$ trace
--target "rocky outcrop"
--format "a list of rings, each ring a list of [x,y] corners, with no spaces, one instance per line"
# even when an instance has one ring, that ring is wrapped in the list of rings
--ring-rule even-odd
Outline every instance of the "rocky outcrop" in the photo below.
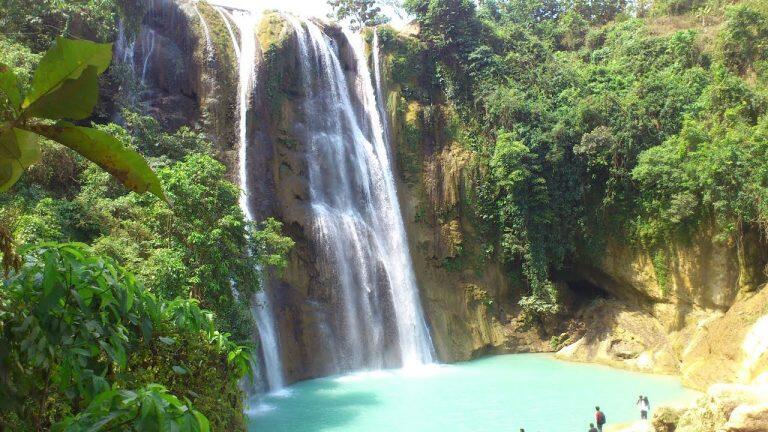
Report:
[[[681,370],[685,384],[698,388],[705,388],[712,383],[727,382],[751,383],[768,371],[768,290],[764,289],[738,302],[723,315],[703,322],[697,327],[694,336],[682,353],[683,364]]]
[[[688,240],[671,243],[660,249],[649,251],[622,240],[612,240],[607,243],[604,254],[587,262],[578,263],[577,270],[580,274],[630,306],[646,311],[656,317],[668,331],[677,331],[697,322],[713,312],[728,310],[741,296],[755,291],[767,281],[764,271],[768,258],[768,249],[758,234],[750,231],[745,232],[738,242],[721,241],[712,230],[703,230]]]
[[[658,372],[672,374],[678,372],[679,360],[672,340],[659,321],[650,315],[630,308],[623,303],[615,300],[598,300],[579,312],[577,319],[585,323],[585,334],[575,342],[563,348],[556,354],[558,358],[575,361],[600,363],[616,367],[648,372]]]
[[[583,361],[594,361],[620,367],[666,373],[682,374],[685,384],[702,390],[717,382],[747,381],[766,368],[763,354],[766,342],[759,335],[766,324],[760,321],[768,302],[768,291],[760,289],[765,282],[766,249],[764,241],[753,232],[745,232],[740,241],[731,243],[721,241],[712,232],[702,231],[686,242],[672,243],[660,250],[650,251],[619,241],[609,241],[602,256],[575,266],[580,276],[605,290],[615,300],[612,308],[594,307],[581,314],[588,334],[558,354],[560,358]],[[761,330],[751,331],[751,325]],[[743,366],[749,360],[753,366]]]
[[[412,258],[423,304],[439,359],[445,362],[465,360],[492,353],[551,351],[550,334],[519,320],[518,302],[520,290],[499,263],[484,251],[485,246],[477,231],[472,204],[474,177],[478,174],[471,152],[459,144],[451,134],[451,125],[456,115],[448,104],[430,104],[412,97],[415,86],[425,90],[415,70],[403,67],[403,63],[418,61],[408,49],[420,42],[406,35],[380,30],[382,41],[381,64],[387,103],[391,140],[399,174],[398,190]]]
[[[768,387],[763,383],[757,383],[752,385],[730,384],[719,384],[711,386],[708,392],[697,400],[692,406],[683,408],[661,408],[654,414],[653,422],[656,432],[755,432],[768,430]]]
[[[237,166],[236,151],[236,116],[237,72],[234,46],[222,15],[206,2],[194,2],[187,0],[158,0],[142,3],[135,7],[138,17],[123,17],[122,31],[115,45],[116,61],[121,69],[123,87],[120,92],[134,109],[154,116],[165,130],[173,131],[183,126],[206,131],[216,145],[217,157],[231,169]]]

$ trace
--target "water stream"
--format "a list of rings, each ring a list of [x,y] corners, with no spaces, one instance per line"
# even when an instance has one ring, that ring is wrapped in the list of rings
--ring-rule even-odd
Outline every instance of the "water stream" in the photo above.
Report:
[[[197,3],[192,3],[193,10],[194,10],[200,21],[206,41],[206,55],[209,61],[211,60],[214,54],[210,31],[209,27],[203,16],[200,12],[198,8]]]
[[[239,78],[238,95],[239,167],[239,177],[241,189],[240,205],[248,221],[254,220],[250,205],[251,191],[247,180],[249,171],[248,160],[249,139],[248,133],[249,109],[256,86],[257,46],[255,32],[260,17],[256,14],[239,11],[232,13],[232,18],[240,31],[241,39],[238,48],[238,62]],[[257,293],[253,302],[252,313],[258,329],[260,345],[263,359],[262,371],[266,379],[268,390],[273,391],[281,389],[284,385],[284,380],[279,347],[279,338],[277,334],[273,312],[267,289],[263,286],[261,290]],[[232,43],[237,44],[234,39]]]

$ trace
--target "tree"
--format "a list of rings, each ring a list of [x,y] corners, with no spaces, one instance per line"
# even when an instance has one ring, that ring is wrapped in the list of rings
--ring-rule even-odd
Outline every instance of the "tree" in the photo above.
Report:
[[[349,20],[350,28],[355,31],[367,26],[374,26],[388,22],[389,18],[382,14],[380,7],[377,0],[327,0],[327,4],[333,8],[333,14],[329,14],[329,18],[334,18],[340,21]]]
[[[626,11],[628,2],[625,0],[576,0],[574,3],[574,8],[584,17],[594,23],[603,24],[613,20],[617,15]]]
[[[74,416],[65,419],[54,429],[70,431],[91,430],[167,430],[206,431],[208,423],[207,418],[156,384],[143,383],[143,388],[133,391],[119,387],[119,382],[136,373],[135,365],[129,361],[133,353],[156,340],[165,345],[175,344],[175,338],[190,337],[214,348],[211,365],[175,363],[185,355],[178,352],[160,362],[159,367],[190,373],[204,373],[213,365],[225,365],[226,374],[241,376],[249,370],[247,351],[216,331],[210,313],[199,308],[196,301],[179,299],[168,301],[149,292],[130,274],[112,260],[98,255],[84,244],[46,244],[26,249],[24,266],[4,283],[0,294],[0,423],[7,424],[9,414],[16,414],[23,424],[31,421],[35,430],[46,430],[69,412]]]
[[[484,34],[482,24],[478,18],[475,2],[468,0],[447,0],[441,1],[419,0],[406,0],[403,7],[413,15],[420,28],[420,36],[427,44],[435,57],[444,67],[450,86],[447,92],[459,102],[468,104],[473,98],[474,83],[479,71],[478,63],[483,63],[489,60],[491,54],[483,45]]]
[[[768,14],[745,5],[738,5],[727,8],[726,19],[723,29],[719,35],[719,41],[720,51],[724,62],[729,69],[735,72],[742,73],[754,66],[755,62],[768,60]]]

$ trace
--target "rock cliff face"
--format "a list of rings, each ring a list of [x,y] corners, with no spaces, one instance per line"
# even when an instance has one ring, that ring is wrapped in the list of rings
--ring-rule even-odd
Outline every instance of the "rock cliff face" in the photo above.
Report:
[[[174,131],[181,126],[200,127],[208,131],[217,148],[219,158],[232,168],[237,166],[236,139],[236,119],[237,70],[234,49],[222,16],[206,2],[194,3],[187,0],[155,0],[141,3],[133,11],[137,16],[122,17],[121,31],[115,44],[115,62],[121,65],[134,80],[124,79],[120,93],[131,100],[135,109],[151,114],[167,130]],[[139,83],[137,87],[131,87],[131,83]]]
[[[717,382],[745,381],[745,374],[752,378],[759,370],[766,370],[763,358],[766,344],[750,328],[761,323],[760,319],[768,310],[768,298],[761,288],[765,281],[766,248],[764,243],[755,233],[746,233],[739,244],[728,245],[714,240],[712,233],[702,232],[687,244],[672,244],[655,255],[614,242],[609,243],[602,259],[592,263],[583,263],[578,267],[581,275],[611,294],[617,304],[607,308],[594,308],[582,317],[590,330],[587,335],[558,353],[561,358],[585,361],[594,361],[641,370],[680,374],[687,385],[703,390]],[[743,365],[747,358],[753,358],[753,372],[745,372]]]

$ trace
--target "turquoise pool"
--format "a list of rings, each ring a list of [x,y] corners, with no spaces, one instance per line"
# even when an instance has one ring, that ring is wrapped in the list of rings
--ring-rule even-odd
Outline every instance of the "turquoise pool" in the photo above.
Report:
[[[564,362],[543,354],[519,354],[488,357],[474,361],[450,365],[431,365],[419,369],[363,372],[348,375],[322,378],[298,383],[281,392],[252,401],[248,412],[251,430],[269,432],[414,432],[419,431],[464,432],[503,431],[550,432],[585,431],[592,420],[595,405],[601,405],[609,423],[626,422],[640,418],[634,402],[639,394],[648,395],[652,408],[666,402],[682,401],[694,398],[696,393],[683,387],[677,378],[624,371],[596,365]]]

